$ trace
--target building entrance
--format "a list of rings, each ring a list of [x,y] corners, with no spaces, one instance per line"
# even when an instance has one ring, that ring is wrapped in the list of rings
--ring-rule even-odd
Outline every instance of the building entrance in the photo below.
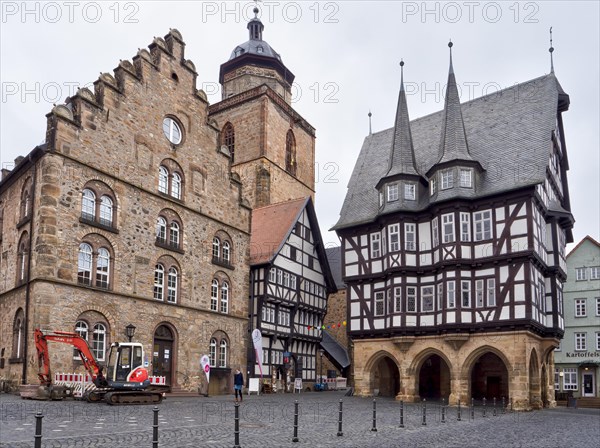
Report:
[[[583,382],[582,380],[583,386],[582,390],[584,398],[585,397],[592,397],[595,395],[594,386],[594,375],[593,373],[589,373],[585,372],[587,373],[583,373]]]
[[[450,390],[450,371],[445,361],[439,356],[434,354],[428,357],[422,364],[419,374],[419,395],[421,399],[434,400],[439,400],[443,398],[448,401]]]

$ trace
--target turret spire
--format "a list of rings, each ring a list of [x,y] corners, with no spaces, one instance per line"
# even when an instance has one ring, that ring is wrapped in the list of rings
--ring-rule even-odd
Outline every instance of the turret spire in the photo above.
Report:
[[[404,63],[402,59],[400,63],[401,73],[401,82],[392,145],[392,149],[387,177],[402,174],[414,175],[419,176],[416,166],[414,152],[413,142],[411,133],[409,116],[403,80],[403,71]]]
[[[552,37],[552,28],[551,26],[549,31],[550,35],[550,48],[549,48],[551,63],[551,73],[554,73],[553,58],[553,53],[554,51]]]
[[[247,26],[249,33],[249,40],[262,40],[262,31],[264,30],[264,26],[258,17],[259,9],[255,6],[253,10],[254,14],[255,14],[254,18],[250,20]]]
[[[440,145],[440,159],[437,163],[442,163],[456,160],[473,161],[469,151],[461,108],[457,85],[452,62],[452,48],[453,44],[451,41],[447,44],[450,50],[450,63],[442,125],[442,131]]]

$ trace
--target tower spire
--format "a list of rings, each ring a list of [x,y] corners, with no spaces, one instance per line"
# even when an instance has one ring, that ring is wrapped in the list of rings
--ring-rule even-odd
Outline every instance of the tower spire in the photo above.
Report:
[[[553,53],[554,51],[552,37],[552,28],[551,26],[549,30],[550,36],[550,48],[549,48],[551,63],[551,73],[554,73],[553,58]]]
[[[249,40],[262,40],[262,31],[264,30],[264,26],[258,17],[259,9],[256,5],[253,10],[255,16],[248,23],[247,27],[249,31]]]

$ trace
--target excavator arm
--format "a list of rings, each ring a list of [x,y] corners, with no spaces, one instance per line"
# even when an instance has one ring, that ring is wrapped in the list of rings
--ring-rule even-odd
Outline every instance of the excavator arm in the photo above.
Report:
[[[39,329],[34,329],[34,338],[38,357],[39,371],[38,376],[43,387],[52,385],[52,379],[49,356],[48,341],[60,342],[71,345],[77,350],[85,368],[92,377],[94,383],[98,385],[105,382],[101,367],[97,363],[86,341],[76,333],[59,331],[45,332]]]

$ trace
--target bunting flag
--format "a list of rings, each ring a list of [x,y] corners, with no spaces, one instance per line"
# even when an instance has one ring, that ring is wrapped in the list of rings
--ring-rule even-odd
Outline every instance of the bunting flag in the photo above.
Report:
[[[262,379],[263,374],[262,365],[262,335],[260,329],[255,329],[252,333],[252,338],[255,351],[256,360],[257,360],[259,367],[260,375]]]
[[[206,375],[207,381],[208,382],[209,382],[210,374],[210,361],[208,356],[207,355],[203,355],[200,360],[200,364],[202,369]]]
[[[346,327],[347,323],[346,321],[342,321],[344,322],[325,325],[317,326],[312,326],[308,325],[307,328],[309,330],[315,331],[329,329],[335,329],[337,328]]]

